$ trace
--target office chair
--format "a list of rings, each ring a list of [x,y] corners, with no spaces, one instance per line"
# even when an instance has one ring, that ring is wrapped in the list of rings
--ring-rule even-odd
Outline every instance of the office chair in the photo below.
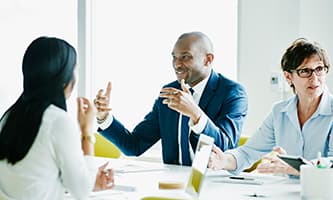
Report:
[[[256,169],[257,165],[261,162],[261,159],[259,160],[253,164],[250,168],[244,170],[244,172],[251,172]],[[238,146],[244,145],[248,139],[250,137],[248,136],[243,136],[245,135],[241,136],[239,141]]]
[[[98,133],[95,133],[96,141],[95,146],[94,144],[95,156],[113,158],[119,158],[121,155],[121,151],[111,142]]]

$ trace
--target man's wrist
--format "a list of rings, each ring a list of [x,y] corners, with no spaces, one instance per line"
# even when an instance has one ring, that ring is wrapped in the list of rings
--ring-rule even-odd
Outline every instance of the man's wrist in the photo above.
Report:
[[[207,123],[208,119],[208,118],[203,111],[202,113],[201,111],[201,114],[197,122],[196,123],[190,119],[190,123],[189,123],[191,130],[192,130],[196,133],[202,133]]]
[[[192,120],[193,124],[194,125],[198,124],[199,121],[201,116],[201,112],[197,113],[192,119],[194,120]]]
[[[98,124],[102,124],[107,118],[109,114],[108,112],[103,119],[98,119],[100,118],[96,117],[97,121]]]

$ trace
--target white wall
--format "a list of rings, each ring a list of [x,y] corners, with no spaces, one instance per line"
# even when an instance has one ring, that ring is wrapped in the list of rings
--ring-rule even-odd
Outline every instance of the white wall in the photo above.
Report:
[[[112,81],[111,106],[113,114],[131,131],[152,108],[154,102],[161,88],[165,84],[175,80],[175,76],[172,66],[172,58],[171,53],[174,43],[182,33],[190,31],[201,31],[208,35],[213,42],[215,55],[213,65],[214,69],[232,79],[236,79],[237,59],[237,1],[222,0],[207,0],[203,1],[181,0],[158,1],[154,0],[125,0],[119,1],[99,0],[92,3],[92,86],[92,98],[99,89],[106,87],[107,81]]]
[[[333,57],[333,11],[332,13],[333,5],[333,0],[315,0],[317,1],[309,0],[301,0],[300,8],[300,34],[303,36],[320,43],[322,47],[326,49],[328,54],[331,65],[331,71],[328,77],[328,82],[327,84],[331,91],[333,91],[333,75],[332,71]]]
[[[238,79],[246,88],[249,98],[249,111],[242,134],[252,135],[270,111],[274,102],[287,98],[291,93],[289,89],[285,85],[287,92],[282,92],[272,89],[270,82],[270,77],[272,72],[280,72],[280,59],[285,49],[298,37],[306,37],[311,40],[319,42],[322,46],[328,50],[330,60],[333,61],[332,55],[333,51],[333,39],[329,36],[333,35],[333,27],[331,26],[333,19],[333,14],[330,10],[333,6],[333,1],[327,0],[318,0],[314,1],[308,0],[250,0],[239,0],[239,25],[238,74]],[[331,76],[328,81],[328,87],[332,86]]]

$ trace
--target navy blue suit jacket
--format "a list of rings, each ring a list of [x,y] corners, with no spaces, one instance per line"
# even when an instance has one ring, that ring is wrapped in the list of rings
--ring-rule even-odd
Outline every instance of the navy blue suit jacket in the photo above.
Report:
[[[246,93],[244,89],[240,84],[228,79],[212,70],[211,74],[201,97],[199,104],[200,107],[209,118],[207,123],[202,133],[214,138],[215,144],[223,150],[237,147],[245,117],[247,113],[248,102]],[[119,147],[124,154],[132,156],[139,156],[161,139],[163,159],[164,163],[169,164],[179,164],[178,126],[179,118],[179,113],[171,109],[166,105],[161,103],[163,99],[157,98],[152,109],[138,125],[131,132],[126,129],[122,123],[115,118],[110,126],[104,130],[98,130],[102,135]],[[198,134],[191,134],[190,139],[192,147],[196,145]],[[181,87],[177,80],[163,87],[172,87],[180,89]]]

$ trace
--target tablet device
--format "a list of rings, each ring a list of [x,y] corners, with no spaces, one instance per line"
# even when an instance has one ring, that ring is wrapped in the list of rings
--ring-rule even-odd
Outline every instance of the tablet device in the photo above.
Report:
[[[308,164],[312,165],[311,162],[300,156],[281,155],[277,155],[278,157],[279,158],[291,166],[295,169],[299,171],[300,171],[300,166],[303,164]]]

